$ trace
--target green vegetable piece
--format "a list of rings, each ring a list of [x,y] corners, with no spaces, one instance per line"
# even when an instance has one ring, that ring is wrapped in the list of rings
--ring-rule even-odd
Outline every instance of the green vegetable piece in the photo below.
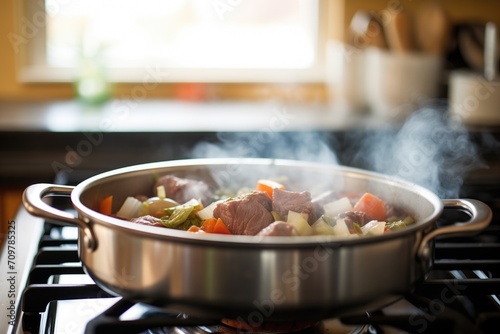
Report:
[[[391,230],[396,230],[401,229],[406,227],[406,225],[404,221],[402,220],[398,220],[400,221],[394,221],[390,223],[386,224],[386,227],[390,229]]]
[[[170,210],[171,208],[170,209],[165,211],[172,211],[170,215],[165,216],[161,218],[161,223],[166,227],[171,228],[175,228],[184,223],[191,213],[195,207],[191,206],[181,205],[173,208],[173,210]]]
[[[185,221],[185,222],[175,228],[182,230],[186,230],[190,228],[190,227],[194,225],[200,227],[202,224],[202,220],[195,215],[194,216],[193,211],[189,216]]]
[[[402,220],[401,219],[395,216],[392,216],[386,219],[386,223],[392,223],[398,221]]]
[[[404,228],[414,223],[415,221],[413,217],[411,216],[406,216],[406,217],[402,219],[396,217],[392,217],[388,218],[385,226],[391,230],[396,230]]]
[[[403,220],[407,226],[413,224],[415,221],[413,217],[412,216],[408,216],[403,219]]]
[[[358,235],[363,235],[363,232],[359,224],[357,223],[353,223],[353,227],[355,231]]]
[[[333,227],[336,225],[336,219],[332,217],[326,215],[322,215],[321,218],[321,219],[329,225]]]
[[[201,202],[193,199],[184,204],[166,208],[164,209],[166,214],[165,216],[161,218],[161,222],[165,227],[186,230],[192,225],[201,226],[201,219],[194,214],[203,208]]]

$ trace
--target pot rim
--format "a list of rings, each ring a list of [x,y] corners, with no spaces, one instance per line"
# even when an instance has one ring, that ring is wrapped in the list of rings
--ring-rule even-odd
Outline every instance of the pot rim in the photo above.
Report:
[[[265,247],[293,248],[302,247],[316,247],[320,245],[328,245],[329,248],[366,243],[380,242],[402,237],[423,229],[434,222],[441,215],[444,205],[439,197],[428,189],[400,178],[380,173],[352,167],[297,160],[258,158],[210,158],[206,159],[187,159],[147,163],[124,167],[104,172],[91,177],[78,184],[71,193],[71,202],[84,222],[104,225],[110,228],[122,229],[127,232],[145,237],[180,242],[232,246]],[[199,234],[173,229],[136,224],[117,218],[105,215],[91,209],[81,202],[80,196],[86,189],[112,177],[121,177],[126,178],[128,174],[153,172],[153,170],[178,167],[200,167],[231,164],[264,165],[323,168],[336,170],[347,174],[364,176],[382,181],[393,187],[409,187],[420,196],[425,197],[433,206],[433,212],[426,217],[403,229],[377,236],[349,237],[328,236],[324,235],[284,237],[276,236],[267,236],[263,237],[240,235]]]

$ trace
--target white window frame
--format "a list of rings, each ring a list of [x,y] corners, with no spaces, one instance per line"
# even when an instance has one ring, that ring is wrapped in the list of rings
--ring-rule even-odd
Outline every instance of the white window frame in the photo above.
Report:
[[[298,83],[313,83],[324,82],[325,72],[325,51],[327,39],[328,17],[326,13],[328,8],[327,0],[318,0],[318,17],[316,45],[316,59],[311,67],[303,69],[210,69],[162,68],[156,67],[136,69],[115,68],[106,70],[111,82],[142,82],[153,77],[158,82],[175,82],[252,83],[260,82],[265,83],[277,82]],[[27,83],[42,82],[72,82],[74,75],[72,69],[49,67],[45,62],[45,40],[46,36],[45,27],[45,11],[41,9],[41,1],[25,0],[19,0],[16,16],[17,20],[17,32],[9,34],[8,38],[17,56],[18,81]],[[60,5],[72,0],[59,0]]]

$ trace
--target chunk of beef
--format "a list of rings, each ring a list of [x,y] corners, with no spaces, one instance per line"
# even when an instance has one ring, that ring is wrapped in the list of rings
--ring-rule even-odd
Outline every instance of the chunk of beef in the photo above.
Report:
[[[407,215],[405,211],[392,205],[393,204],[386,203],[385,205],[385,209],[387,218],[394,217],[403,217]]]
[[[257,235],[258,236],[291,236],[295,235],[295,229],[291,224],[281,221],[275,221],[260,231]]]
[[[218,204],[215,208],[213,213],[215,218],[221,218],[232,234],[243,235],[255,235],[274,221],[272,214],[270,213],[271,205],[271,201],[265,193],[261,193],[255,192],[230,200]]]
[[[153,216],[147,215],[145,216],[138,217],[136,218],[132,218],[130,221],[135,223],[144,225],[155,226],[163,227],[164,225],[162,224],[160,219]]]
[[[316,216],[310,193],[305,191],[303,192],[294,192],[277,189],[274,189],[273,193],[272,206],[272,210],[276,212],[283,218],[287,216],[289,211],[292,211],[309,215],[308,216],[308,222],[311,226],[316,220]]]
[[[181,204],[186,202],[194,198],[195,199],[201,200],[204,205],[210,202],[213,197],[213,192],[205,182],[186,178],[181,178],[171,175],[166,175],[160,178],[159,178],[155,185],[155,190],[158,186],[163,185],[166,193],[166,197],[172,199]]]
[[[337,218],[343,218],[348,228],[351,233],[355,233],[357,232],[354,227],[354,223],[358,224],[361,228],[363,226],[374,219],[365,213],[360,211],[348,211],[337,215]]]
[[[243,197],[251,198],[249,199],[256,201],[262,205],[267,211],[271,212],[272,208],[272,202],[268,195],[264,192],[254,192],[252,193],[247,194]]]

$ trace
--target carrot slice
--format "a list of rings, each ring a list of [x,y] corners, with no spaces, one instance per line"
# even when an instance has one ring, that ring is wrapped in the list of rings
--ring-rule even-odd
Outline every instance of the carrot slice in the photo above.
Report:
[[[227,227],[220,218],[209,218],[205,220],[204,220],[202,224],[200,229],[208,233],[228,234],[232,234]]]
[[[113,196],[111,195],[102,200],[100,203],[99,210],[100,213],[106,215],[111,215],[112,213],[112,202]]]
[[[385,204],[383,200],[374,195],[370,193],[365,193],[358,201],[353,207],[354,211],[360,211],[365,213],[371,217],[379,221],[383,221],[386,220],[386,215]]]
[[[273,190],[276,188],[281,190],[285,190],[285,189],[284,185],[276,181],[271,180],[267,179],[260,179],[262,180],[258,180],[256,189],[259,191],[265,192],[271,199],[273,195]]]
[[[224,234],[232,234],[230,231],[220,218],[218,218],[214,226],[213,233]]]
[[[204,231],[200,229],[201,228],[195,225],[193,225],[186,231],[194,233],[204,233]]]
[[[209,218],[205,220],[204,220],[201,226],[201,230],[202,230],[208,233],[213,233],[214,228],[217,221],[217,219],[215,218]]]

